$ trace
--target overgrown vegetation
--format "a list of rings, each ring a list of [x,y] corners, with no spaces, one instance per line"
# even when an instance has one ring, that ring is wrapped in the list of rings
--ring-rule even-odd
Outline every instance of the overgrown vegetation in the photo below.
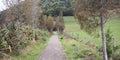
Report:
[[[47,15],[48,17],[48,15],[57,16],[59,15],[60,11],[63,11],[64,12],[63,15],[69,15],[67,16],[73,15],[73,12],[71,8],[71,1],[73,0],[41,0],[39,6],[40,4],[40,6],[43,10],[43,14]]]
[[[79,28],[79,23],[76,22],[74,18],[75,17],[67,16],[69,17],[64,17],[65,23],[65,28],[66,26],[65,31],[65,32],[75,38],[76,39],[71,39],[71,37],[68,38],[64,37],[64,39],[61,39],[62,44],[64,48],[64,50],[68,59],[69,60],[73,60],[71,59],[76,60],[88,60],[95,56],[96,58],[95,60],[102,60],[102,51],[101,47],[102,45],[101,36],[98,34],[100,34],[100,30],[98,30],[91,33],[93,34],[89,34]],[[109,27],[111,31],[112,32],[114,33],[106,33],[107,37],[107,42],[108,40],[111,41],[107,46],[112,46],[113,42],[113,38],[114,36],[114,43],[115,45],[113,46],[119,46],[119,43],[120,41],[116,39],[119,39],[119,37],[116,37],[120,35],[115,33],[119,33],[120,28],[119,27],[120,24],[117,22],[119,22],[119,18],[114,18],[116,17],[112,18],[106,23],[106,32]],[[118,51],[117,49],[115,53],[115,50],[112,55],[112,57],[115,57],[112,59],[116,58],[116,60],[118,59],[119,60],[118,56],[120,55],[119,52],[119,48]],[[85,50],[86,54],[88,52],[92,54],[87,57],[84,57],[87,55],[84,53]],[[110,50],[112,49],[108,47],[108,50]],[[115,27],[117,28],[112,28]],[[96,36],[99,35],[98,37]],[[114,22],[114,26],[113,24]],[[111,38],[112,40],[110,40]],[[95,59],[91,59],[93,60]],[[113,47],[112,48],[113,50]]]
[[[38,54],[41,53],[41,52],[46,46],[49,39],[50,38],[45,36],[47,35],[43,36],[45,37],[41,37],[45,39],[43,40],[37,40],[36,43],[31,42],[30,44],[29,42],[29,44],[26,48],[22,49],[20,55],[19,56],[13,55],[15,54],[12,55],[14,60],[33,60],[38,59],[36,58],[40,55]],[[42,33],[46,33],[45,31],[42,31]],[[43,34],[43,35],[44,35],[45,34]]]
[[[14,23],[10,22],[10,23],[4,25],[4,27],[1,27],[0,30],[0,51],[1,53],[10,54],[18,54],[16,55],[20,54],[21,50],[25,48],[24,47],[28,46],[31,41],[32,43],[32,35],[33,37],[32,28],[30,26],[26,26],[23,24],[20,28],[19,33],[18,35],[17,25]],[[37,40],[42,43],[42,42],[46,41],[47,36],[48,38],[48,33],[43,31],[38,30],[40,29],[35,29],[35,40]]]
[[[86,32],[87,28],[92,28],[92,29],[95,28],[100,25],[101,29],[102,47],[103,51],[102,49],[103,53],[103,60],[108,60],[107,50],[106,47],[107,49],[106,44],[106,38],[105,33],[104,29],[105,31],[104,27],[106,26],[104,26],[107,19],[105,18],[109,18],[109,15],[111,15],[116,12],[118,12],[118,11],[120,8],[120,1],[119,3],[120,0],[114,0],[116,1],[110,0],[90,0],[92,1],[88,0],[76,0],[74,4],[73,2],[73,6],[75,17],[76,15],[79,23],[80,23],[81,27],[82,27],[86,28],[84,29]],[[90,18],[94,19],[92,20],[88,18]],[[89,32],[90,30],[91,29],[88,30]],[[90,21],[88,22],[85,21]],[[85,22],[83,23],[80,22]],[[100,23],[98,24],[95,23]],[[96,19],[97,18],[99,19]],[[86,23],[88,24],[85,24]]]
[[[7,56],[5,56],[5,55],[9,56],[8,60],[9,59],[11,55],[16,56],[14,57],[20,56],[18,60],[22,58],[22,57],[26,57],[23,59],[29,58],[27,59],[30,59],[30,57],[28,58],[29,54],[28,57],[27,54],[32,51],[34,51],[33,54],[34,59],[31,60],[34,60],[36,55],[37,54],[38,54],[40,49],[41,51],[43,47],[44,48],[48,37],[54,30],[62,33],[64,29],[64,25],[63,18],[60,12],[59,16],[54,17],[52,16],[48,16],[44,15],[42,11],[38,5],[39,4],[39,0],[34,1],[36,2],[29,0],[22,1],[18,0],[8,0],[10,1],[4,0],[3,2],[6,7],[8,7],[9,8],[1,12],[0,13],[0,21],[1,19],[0,26],[0,57],[1,59]],[[33,47],[29,49],[31,49],[28,53],[26,53],[26,55],[22,54],[23,53],[25,52],[20,52],[24,50],[24,48],[28,47],[29,46]],[[38,47],[34,49],[36,49],[37,50],[33,50],[34,47]],[[29,45],[33,43],[33,46]],[[32,57],[32,53],[30,53],[31,54],[30,56]],[[39,45],[41,49],[38,48]],[[36,43],[36,41],[38,42],[40,43]]]
[[[72,0],[35,0],[37,1],[29,0],[4,0],[2,1],[7,8],[7,9],[0,12],[0,58],[3,58],[10,55],[14,56],[16,60],[17,58],[15,57],[18,57],[18,60],[24,59],[27,60],[33,55],[32,60],[34,59],[38,52],[38,50],[44,48],[47,39],[49,34],[50,34],[54,31],[58,31],[57,32],[62,34],[66,34],[65,36],[63,36],[60,38],[68,58],[68,60],[72,59],[79,60],[102,60],[102,56],[103,56],[103,60],[110,60],[112,59],[119,60],[120,52],[120,45],[119,43],[120,37],[119,33],[120,29],[119,27],[120,23],[119,18],[113,18],[113,15],[118,16],[119,16],[120,12],[120,0]],[[74,21],[73,22],[74,18],[65,17],[65,26],[64,23],[63,15],[73,15],[73,10],[74,12],[74,16],[76,20]],[[32,47],[25,55],[24,53],[24,48],[26,47],[30,48],[28,46]],[[105,34],[105,30],[109,27],[111,27],[109,32],[109,29]],[[101,33],[100,30],[100,25],[101,27]],[[66,35],[69,35],[67,37],[66,39]],[[33,49],[37,49],[35,50],[33,52]],[[29,55],[27,57],[27,54],[31,54]],[[112,16],[112,19],[109,18]],[[64,29],[65,29],[65,33],[64,33]],[[34,44],[33,46],[30,44]],[[18,54],[20,57],[17,56]],[[40,46],[40,47],[37,46],[41,45]],[[22,53],[20,52],[23,51]],[[31,52],[33,53],[28,53]],[[26,58],[21,58],[24,57]]]
[[[114,40],[113,35],[112,35],[110,30],[108,29],[106,33],[106,37],[107,45],[107,52],[109,60],[111,59],[114,60],[119,60],[120,58],[119,57],[115,58],[117,57],[113,55],[116,55],[116,53],[119,54],[120,52],[118,52],[120,48],[120,44],[115,44],[116,42],[116,40]]]
[[[7,60],[10,59],[11,59],[11,55],[18,55],[18,57],[21,53],[21,49],[22,50],[26,47],[32,42],[33,38],[36,40],[34,41],[40,40],[38,41],[45,42],[43,41],[47,39],[45,39],[48,35],[48,33],[42,33],[44,32],[40,30],[37,25],[39,23],[36,23],[35,27],[37,28],[33,28],[32,29],[33,25],[31,27],[31,20],[33,19],[32,23],[33,21],[36,22],[32,16],[31,18],[31,16],[33,12],[31,12],[32,6],[32,2],[31,4],[30,0],[25,0],[25,2],[21,2],[20,0],[12,0],[6,1],[8,0],[3,0],[4,5],[9,9],[7,9],[2,11],[0,17],[1,22],[0,25],[0,59],[2,59],[6,58]],[[39,6],[36,6],[37,3],[35,3],[36,8],[37,7]],[[38,21],[37,19],[38,17],[36,17],[37,22]],[[35,17],[36,15],[38,16],[36,13]],[[36,0],[38,1],[40,0]],[[37,10],[39,10],[38,8]],[[34,30],[34,34],[33,32]],[[35,37],[33,37],[34,35]]]

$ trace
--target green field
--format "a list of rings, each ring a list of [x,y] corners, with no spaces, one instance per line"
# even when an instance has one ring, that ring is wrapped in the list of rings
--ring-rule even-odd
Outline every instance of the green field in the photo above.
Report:
[[[95,55],[95,56],[97,60],[101,60],[102,58],[102,56],[100,52],[99,54],[97,49],[93,49],[94,46],[101,47],[102,43],[101,37],[97,37],[98,33],[101,34],[100,29],[99,27],[96,32],[95,30],[91,35],[80,29],[80,27],[76,20],[73,18],[75,17],[69,16],[65,17],[64,18],[65,24],[65,28],[64,32],[65,32],[70,35],[78,39],[76,40],[78,41],[71,39],[65,39],[61,40],[64,50],[66,54],[67,59],[70,60],[87,60],[85,59],[90,57],[84,57],[84,58],[80,56],[84,56],[85,54],[84,50],[85,51],[91,51],[90,53],[94,55]],[[105,30],[110,29],[111,33],[112,31],[113,37],[116,39],[114,40],[118,42],[115,42],[120,44],[120,19],[118,18],[114,18],[116,17],[109,19],[107,23],[105,25]],[[91,59],[94,58],[92,55]],[[86,43],[89,42],[88,44]]]
[[[120,18],[119,18],[113,17],[115,18],[111,18],[106,24],[105,27],[106,29],[110,29],[112,31],[113,35],[116,40],[120,40]]]
[[[68,17],[64,17],[65,25],[65,33],[66,31],[69,35],[70,34],[74,36],[83,40],[91,40],[89,41],[93,40],[101,40],[101,38],[96,38],[96,34],[98,31],[100,35],[101,34],[100,29],[96,31],[92,34],[92,36],[86,33],[85,31],[81,30],[79,24],[76,22],[78,21],[73,18],[75,17],[69,16]],[[109,19],[105,25],[105,31],[107,31],[107,29],[110,29],[111,33],[112,31],[113,36],[115,39],[115,40],[119,41],[120,39],[120,18],[116,18],[118,17],[114,18],[116,17]],[[97,43],[96,41],[94,42]],[[75,36],[75,35],[76,35],[77,36]]]

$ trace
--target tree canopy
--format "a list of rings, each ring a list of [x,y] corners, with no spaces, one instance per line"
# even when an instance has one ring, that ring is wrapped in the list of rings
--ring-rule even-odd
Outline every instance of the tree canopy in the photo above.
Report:
[[[107,18],[111,15],[110,14],[117,12],[115,10],[119,9],[120,7],[120,1],[119,3],[120,0],[113,0],[115,1],[111,0],[103,0],[103,3],[102,0],[76,0],[75,2],[74,0],[73,7],[74,12],[76,19],[77,17],[79,22],[82,26],[80,27],[85,30],[90,30],[92,27],[92,29],[98,27],[101,23],[99,18],[97,17],[100,17],[101,13],[103,13],[104,17]],[[106,20],[103,21],[106,22]]]
[[[69,2],[72,0],[41,0],[39,6],[40,4],[40,6],[42,9],[44,14],[47,15],[59,15],[60,11],[66,10],[67,8],[71,7],[71,3]]]

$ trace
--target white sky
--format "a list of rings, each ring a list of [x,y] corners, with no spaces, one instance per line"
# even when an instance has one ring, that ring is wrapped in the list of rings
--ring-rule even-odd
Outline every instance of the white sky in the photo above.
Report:
[[[0,0],[0,11],[1,11],[5,9],[6,9],[6,8],[2,2],[2,0]]]
[[[0,0],[0,11],[2,11],[6,9],[5,5],[3,4],[2,0]],[[20,0],[23,1],[25,0]]]

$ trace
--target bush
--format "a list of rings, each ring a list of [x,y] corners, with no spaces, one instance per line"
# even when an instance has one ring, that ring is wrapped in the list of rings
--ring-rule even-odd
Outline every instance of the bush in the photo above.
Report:
[[[17,31],[17,29],[13,23],[9,23],[9,24],[4,25],[4,27],[0,29],[0,35],[1,33],[0,38],[1,42],[0,46],[1,45],[0,47],[2,48],[1,50],[2,52],[9,53],[13,51],[15,52],[18,52],[19,48],[19,43],[17,43],[21,40],[18,40],[17,33],[16,29]],[[11,49],[9,49],[9,45],[11,48]],[[13,50],[11,51],[9,50]],[[1,47],[1,46],[2,46],[3,47]]]
[[[20,24],[19,29],[18,28],[17,23],[13,23],[11,22],[7,24],[6,24],[1,28],[0,29],[0,52],[9,54],[10,53],[14,53],[18,55],[21,49],[22,49],[28,45],[31,40],[32,42],[33,35],[33,31],[31,26],[23,25],[25,24]],[[38,40],[45,40],[45,37],[49,36],[47,34],[47,33],[42,31],[38,29],[33,30],[35,31],[35,39]]]
[[[23,24],[20,25],[19,30],[17,24],[19,23],[15,23],[11,22],[4,25],[4,26],[0,28],[0,52],[3,52],[8,54],[11,53],[19,54],[20,50],[26,46],[27,46],[28,42],[28,41],[32,39],[32,29],[28,26],[26,26]]]
[[[115,58],[118,54],[118,52],[116,56],[116,52],[120,49],[120,45],[115,45],[114,43],[115,41],[113,37],[112,32],[108,29],[106,33],[106,42],[107,50],[108,58],[110,59],[111,58]],[[112,59],[115,60],[117,59]]]
[[[46,39],[48,36],[48,32],[37,29],[35,29],[35,39],[38,40],[46,41]]]
[[[48,31],[51,32],[52,32],[54,26],[53,21],[53,17],[52,16],[48,16],[48,18],[46,22],[46,26]]]

